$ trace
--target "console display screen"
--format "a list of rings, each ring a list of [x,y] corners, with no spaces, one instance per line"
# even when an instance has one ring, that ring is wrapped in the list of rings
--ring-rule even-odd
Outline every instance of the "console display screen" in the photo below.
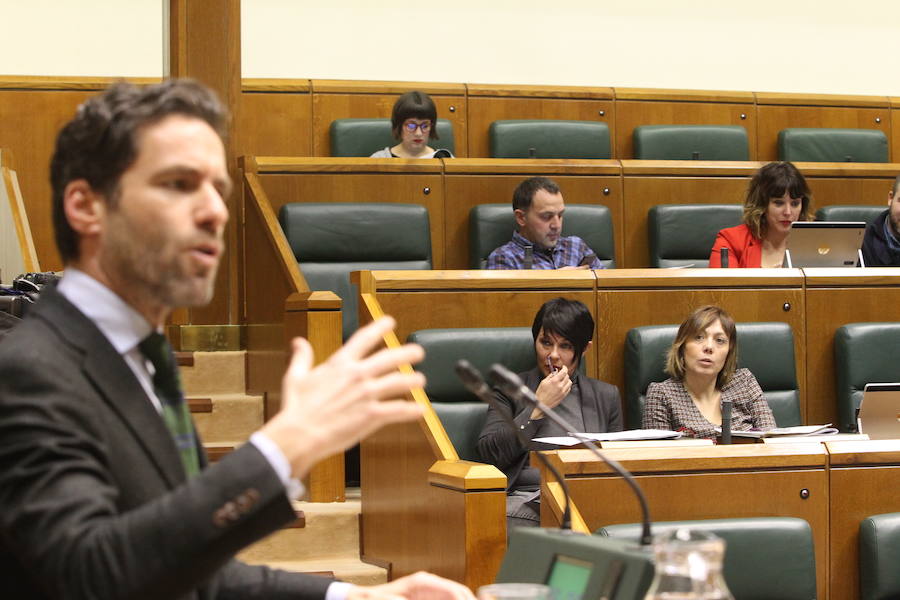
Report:
[[[554,600],[582,600],[585,591],[594,565],[590,562],[558,554],[554,559],[546,584],[553,590]]]

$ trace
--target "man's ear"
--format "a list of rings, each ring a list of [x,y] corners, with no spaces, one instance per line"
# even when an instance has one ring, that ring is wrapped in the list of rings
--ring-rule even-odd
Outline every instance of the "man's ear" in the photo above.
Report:
[[[68,183],[64,191],[63,202],[65,216],[71,228],[82,237],[99,235],[102,230],[103,222],[106,211],[106,205],[101,195],[94,191],[88,182],[82,178]]]
[[[891,191],[889,191],[887,204],[890,206],[894,198],[894,194],[893,190]]]
[[[582,357],[586,354],[591,347],[593,342],[592,340],[589,340],[583,350]]]
[[[525,219],[525,211],[519,209],[515,209],[514,214],[516,222],[520,230],[524,227],[526,222]]]

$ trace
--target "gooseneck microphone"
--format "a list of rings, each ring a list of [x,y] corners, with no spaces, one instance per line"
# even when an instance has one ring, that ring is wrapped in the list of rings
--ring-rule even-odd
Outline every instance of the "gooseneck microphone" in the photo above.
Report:
[[[512,417],[496,399],[482,376],[468,361],[463,359],[458,361],[455,370],[458,376],[467,389],[488,405],[493,407],[510,427],[524,448],[528,449],[530,441],[516,424]],[[553,475],[562,487],[565,501],[561,525],[562,530],[571,531],[570,498],[567,483],[557,470],[541,452],[537,456]]]
[[[646,499],[642,491],[632,475],[615,460],[607,457],[597,448],[591,440],[575,431],[574,427],[537,399],[533,392],[526,386],[518,376],[499,364],[494,364],[489,373],[491,378],[504,394],[519,402],[535,406],[544,414],[571,435],[583,443],[597,457],[620,475],[628,484],[636,495],[640,505],[642,514],[642,524],[641,545],[646,546],[650,545],[652,540],[649,511]]]

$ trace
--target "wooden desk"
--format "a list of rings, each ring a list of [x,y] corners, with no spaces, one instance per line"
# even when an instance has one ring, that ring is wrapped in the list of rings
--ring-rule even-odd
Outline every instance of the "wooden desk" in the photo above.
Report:
[[[676,448],[614,449],[603,451],[633,473],[647,497],[652,519],[658,521],[775,516],[788,516],[806,519],[813,531],[816,557],[818,597],[827,598],[829,537],[827,454],[822,444],[802,444],[777,446],[752,445]],[[567,480],[573,501],[591,532],[610,524],[639,522],[641,517],[639,505],[628,485],[604,463],[600,462],[588,450],[561,450],[547,453],[551,461]],[[559,526],[551,511],[542,511],[542,526]],[[547,483],[550,479],[545,467],[541,466],[542,493],[548,493]]]
[[[859,591],[858,556],[858,534],[860,522],[865,518],[872,515],[900,511],[900,440],[885,441],[833,442],[825,443],[829,454],[830,526],[830,583],[831,597],[835,599],[858,597]]]

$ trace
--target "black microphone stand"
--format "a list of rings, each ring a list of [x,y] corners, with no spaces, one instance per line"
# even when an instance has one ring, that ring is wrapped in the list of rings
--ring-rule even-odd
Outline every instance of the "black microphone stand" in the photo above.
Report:
[[[649,510],[645,496],[632,475],[616,461],[605,456],[590,439],[575,431],[574,427],[537,399],[533,392],[524,384],[518,376],[499,364],[491,366],[490,375],[504,393],[514,398],[527,401],[537,407],[540,411],[574,437],[583,443],[592,453],[609,466],[625,480],[632,489],[637,497],[642,511],[642,524],[641,545],[646,546],[650,545],[652,541]]]
[[[493,407],[510,427],[524,448],[529,449],[530,441],[522,432],[504,406],[498,402],[480,373],[467,361],[463,359],[458,361],[455,370],[457,374],[467,389],[488,405]],[[542,453],[535,454],[546,468],[551,472],[562,487],[565,501],[560,529],[572,533],[571,526],[570,497],[566,481],[557,470]],[[508,482],[508,487],[514,482]]]

